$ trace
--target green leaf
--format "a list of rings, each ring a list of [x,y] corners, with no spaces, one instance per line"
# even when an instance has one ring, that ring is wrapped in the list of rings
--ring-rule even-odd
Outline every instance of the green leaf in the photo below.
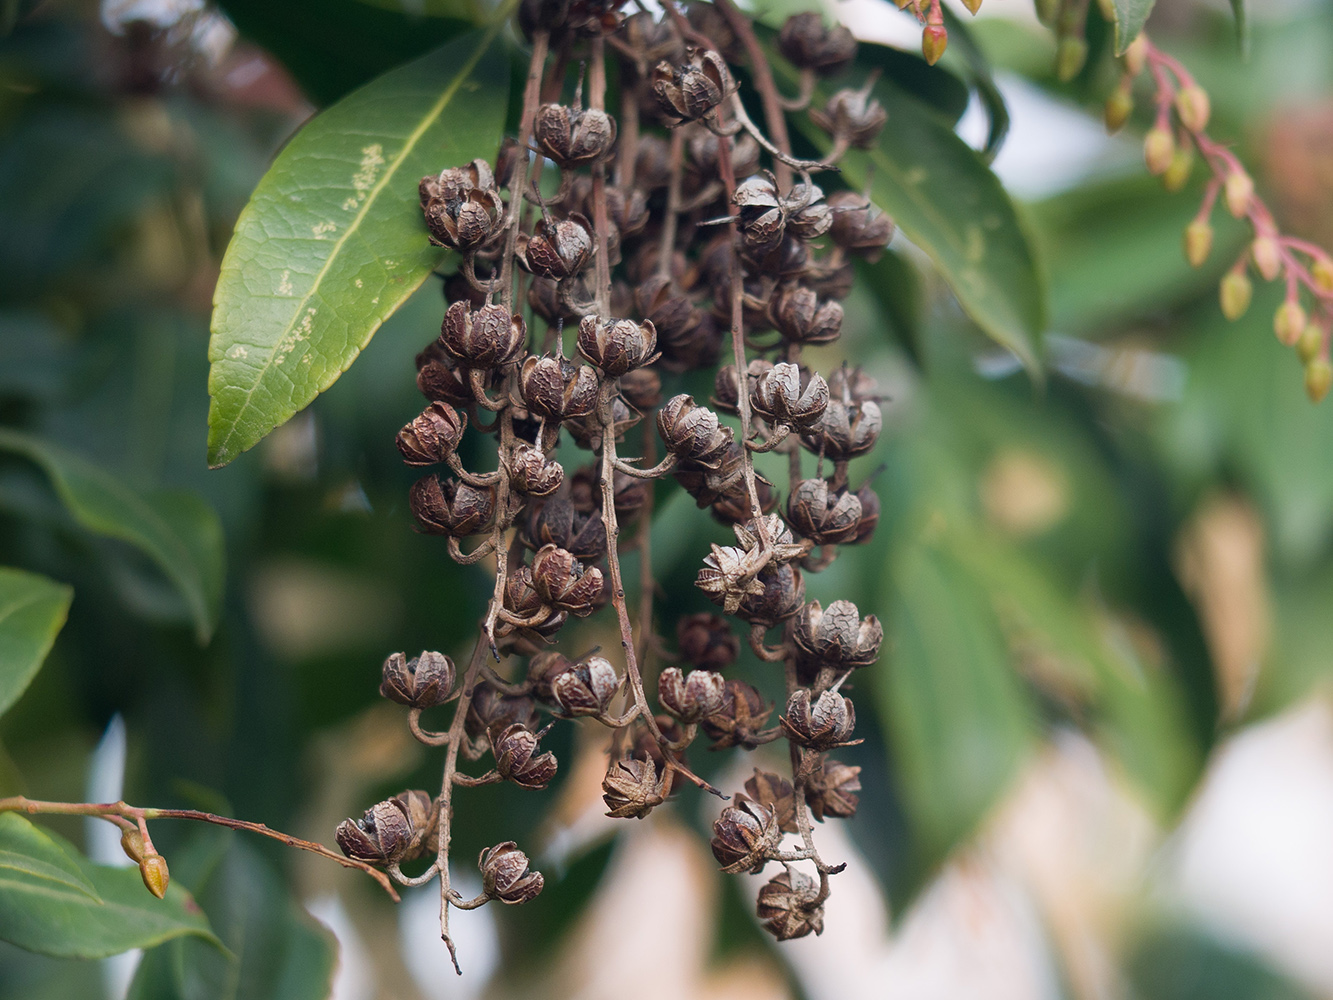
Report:
[[[32,436],[8,429],[0,429],[0,450],[22,455],[42,468],[50,478],[60,498],[79,525],[92,532],[129,543],[144,552],[169,578],[187,603],[199,642],[207,642],[216,624],[222,600],[225,556],[222,528],[215,511],[196,494],[180,491],[137,492],[89,461]]]
[[[419,177],[478,157],[493,159],[501,141],[508,96],[507,60],[486,57],[495,31],[488,34],[473,33],[369,83],[311,121],[292,139],[260,183],[239,220],[222,264],[212,321],[208,461],[214,467],[225,465],[312,401],[347,369],[383,322],[425,279],[445,253],[429,244],[417,200]]]
[[[942,9],[950,43],[942,60],[944,66],[960,68],[988,114],[989,128],[982,154],[987,163],[992,162],[1008,133],[1010,120],[1006,104],[994,81],[990,61],[975,38],[968,24],[947,6]]]
[[[92,890],[51,880],[0,880],[0,939],[29,950],[59,957],[101,958],[135,948],[148,948],[182,935],[194,935],[220,945],[209,928],[208,921],[190,894],[175,884],[170,885],[165,898],[159,901],[144,886],[137,867],[112,868],[93,864],[80,856],[73,846],[51,833],[46,837],[72,861]]]
[[[1121,55],[1141,32],[1153,8],[1155,0],[1113,0],[1116,31],[1115,53]]]
[[[73,889],[96,902],[102,901],[92,884],[74,860],[44,832],[16,812],[0,813],[0,894],[12,885],[21,891],[27,887],[39,892],[48,883],[63,890]]]
[[[44,661],[65,621],[73,594],[72,588],[38,575],[7,567],[0,567],[0,715],[9,708],[25,690]]]
[[[1246,0],[1230,0],[1235,23],[1238,44],[1243,58],[1248,58],[1250,49],[1250,30]]]
[[[1033,718],[1024,690],[1009,665],[1006,641],[985,594],[945,545],[927,541],[910,544],[890,561],[887,604],[893,609],[886,632],[894,638],[892,652],[879,670],[877,692],[907,806],[917,867],[923,872],[932,868],[958,843],[971,834],[1014,777],[1032,740]]]

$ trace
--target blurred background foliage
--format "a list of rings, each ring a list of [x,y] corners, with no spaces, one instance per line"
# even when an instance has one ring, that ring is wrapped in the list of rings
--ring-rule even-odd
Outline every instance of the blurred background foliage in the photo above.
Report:
[[[470,0],[173,3],[51,1],[4,4],[0,73],[0,563],[73,585],[73,603],[44,668],[0,723],[0,793],[73,800],[120,795],[102,734],[125,727],[124,797],[133,803],[214,808],[327,842],[336,821],[386,793],[436,784],[439,762],[411,742],[376,694],[379,662],[389,650],[464,649],[483,606],[475,573],[446,559],[443,541],[413,534],[393,433],[419,409],[411,361],[440,322],[440,282],[428,280],[330,392],[222,472],[204,467],[209,301],[234,220],[278,147],[308,115],[379,73],[455,36],[480,15]],[[860,682],[862,809],[847,828],[899,919],[949,856],[974,836],[1054,735],[1082,729],[1162,831],[1179,821],[1219,740],[1327,686],[1333,631],[1333,411],[1304,399],[1298,362],[1271,335],[1277,290],[1264,289],[1239,323],[1221,319],[1215,283],[1244,244],[1241,227],[1220,228],[1211,262],[1192,271],[1179,248],[1201,186],[1170,196],[1141,171],[1133,138],[1105,146],[1094,168],[1020,204],[1049,297],[1040,383],[972,327],[923,257],[907,245],[862,272],[839,350],[863,363],[887,390],[888,430],[871,460],[884,509],[876,539],[807,581],[810,599],[851,598],[887,623],[887,657]],[[402,969],[390,906],[357,876],[220,832],[160,824],[155,834],[178,883],[194,891],[230,955],[188,938],[153,949],[134,974],[133,997],[325,997],[334,965],[334,940],[301,906],[322,899],[376,957],[379,996],[425,989]],[[1212,93],[1215,135],[1234,142],[1287,231],[1329,246],[1333,235],[1333,4],[1293,4],[1254,23],[1250,61],[1240,64],[1229,15],[1207,4],[1162,2],[1149,29]],[[598,758],[561,727],[559,801],[496,785],[470,792],[454,827],[459,859],[503,838],[547,849],[548,890],[535,904],[497,916],[508,981],[525,983],[566,937],[616,857],[606,829],[572,822],[591,803],[573,761]],[[989,17],[951,31],[951,50],[975,55],[936,76],[912,54],[878,50],[904,100],[953,125],[982,69],[1061,106],[1096,110],[1115,77],[1109,32],[1092,5],[1088,66],[1069,84],[1055,80],[1051,38],[1027,18]],[[1124,922],[1117,952],[1127,990],[1172,1000],[1306,996],[1266,962],[1145,901]],[[706,603],[691,584],[705,539],[726,535],[672,485],[663,485],[653,535],[663,630]],[[125,974],[81,961],[40,957],[0,945],[0,997],[95,997]],[[711,891],[714,956],[759,956],[789,992],[818,991],[758,933],[736,886]],[[80,822],[51,820],[48,826],[110,863]],[[710,806],[684,793],[674,815],[703,832]],[[143,526],[114,504],[124,490],[160,515]],[[704,775],[737,774],[744,763],[722,755],[695,762]],[[739,675],[768,686],[762,664],[743,661]],[[599,618],[569,642],[601,641]],[[1072,974],[1055,995],[1085,996]]]

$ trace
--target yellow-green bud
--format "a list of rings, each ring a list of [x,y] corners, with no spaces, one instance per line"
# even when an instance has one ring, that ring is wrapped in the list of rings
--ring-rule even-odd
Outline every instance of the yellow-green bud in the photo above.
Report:
[[[128,858],[137,864],[141,864],[145,856],[146,850],[144,839],[137,828],[122,828],[121,841],[122,849]]]
[[[1130,76],[1136,76],[1141,73],[1146,63],[1147,41],[1144,36],[1140,35],[1130,44],[1123,55],[1124,65]]]
[[[1126,76],[1117,87],[1108,97],[1104,109],[1104,119],[1107,130],[1113,133],[1119,130],[1125,124],[1133,110],[1134,105],[1130,79]]]
[[[1254,193],[1254,184],[1248,174],[1240,170],[1236,170],[1227,176],[1224,187],[1224,196],[1229,211],[1235,218],[1243,218],[1249,210]]]
[[[1333,293],[1333,258],[1325,257],[1320,257],[1315,259],[1312,265],[1311,272],[1316,287],[1321,291],[1327,293]]]
[[[1305,365],[1305,384],[1307,393],[1312,402],[1318,403],[1325,397],[1333,383],[1333,367],[1327,359],[1318,358]]]
[[[976,15],[982,3],[982,0],[963,0],[963,2],[971,14]]]
[[[139,866],[142,879],[145,885],[152,894],[159,899],[164,898],[169,884],[169,873],[167,864],[164,858],[158,854],[148,854],[140,861]]]
[[[1207,93],[1197,83],[1181,89],[1177,94],[1175,100],[1176,111],[1183,125],[1192,132],[1201,132],[1206,128],[1210,115],[1210,101]]]
[[[1296,345],[1307,325],[1307,314],[1298,301],[1287,300],[1279,307],[1274,316],[1274,331],[1280,342],[1289,347]]]
[[[1188,182],[1194,162],[1193,150],[1187,146],[1177,148],[1173,155],[1166,171],[1161,174],[1161,181],[1164,188],[1168,193],[1176,193],[1183,189]]]
[[[1308,364],[1316,358],[1320,352],[1323,344],[1323,332],[1316,323],[1308,323],[1296,344],[1296,352],[1303,364]]]
[[[1229,320],[1235,320],[1241,317],[1248,309],[1252,296],[1252,285],[1249,279],[1243,272],[1231,271],[1224,276],[1220,283],[1220,303],[1223,314]]]
[[[934,65],[943,55],[947,46],[947,30],[941,25],[928,25],[923,29],[922,42],[922,50],[923,56],[929,65]]]
[[[1278,277],[1281,272],[1281,261],[1280,250],[1276,239],[1268,235],[1262,235],[1255,238],[1251,246],[1251,255],[1257,270],[1265,280],[1271,281]]]
[[[1057,78],[1063,82],[1071,81],[1079,74],[1086,62],[1088,51],[1088,44],[1082,37],[1066,36],[1060,40],[1057,48],[1056,63],[1056,70]]]
[[[1196,219],[1187,226],[1184,232],[1184,250],[1187,261],[1194,267],[1200,267],[1207,259],[1211,251],[1213,239],[1213,229],[1208,222]]]
[[[1146,134],[1144,142],[1144,155],[1147,168],[1152,175],[1161,175],[1169,168],[1175,152],[1175,142],[1170,132],[1166,129],[1154,127]]]

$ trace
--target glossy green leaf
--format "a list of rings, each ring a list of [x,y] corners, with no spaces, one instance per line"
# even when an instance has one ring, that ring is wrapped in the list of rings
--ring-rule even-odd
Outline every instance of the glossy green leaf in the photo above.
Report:
[[[72,588],[38,575],[7,567],[0,567],[0,714],[10,707],[24,691],[44,661],[66,618],[73,594]]]
[[[949,39],[949,44],[941,64],[947,67],[957,66],[976,93],[978,99],[987,112],[989,123],[987,138],[982,150],[983,159],[988,163],[993,161],[1009,131],[1010,119],[1007,106],[994,80],[989,59],[973,35],[968,23],[947,6],[942,8]]]
[[[92,889],[50,880],[0,880],[0,939],[29,950],[60,957],[100,958],[135,948],[149,948],[178,936],[193,935],[217,943],[204,915],[188,892],[173,883],[161,901],[146,890],[137,867],[114,868],[92,864],[61,838],[51,834],[46,837],[69,858]]]
[[[59,891],[75,890],[96,902],[101,902],[100,897],[77,863],[47,834],[16,812],[0,813],[0,895],[9,887],[39,892],[44,888],[55,888]]]
[[[445,252],[429,245],[417,200],[419,177],[479,157],[494,159],[502,135],[508,91],[507,61],[487,54],[495,32],[471,34],[367,84],[312,120],[293,138],[264,177],[241,216],[223,262],[216,292],[210,347],[208,461],[214,467],[226,464],[312,401],[347,369],[383,322],[426,278]]]
[[[1116,36],[1115,50],[1117,55],[1122,54],[1141,32],[1155,4],[1155,0],[1113,0],[1115,16]]]
[[[144,552],[172,582],[187,604],[200,642],[207,641],[215,627],[221,604],[225,564],[224,541],[220,521],[211,507],[195,494],[181,491],[138,492],[81,457],[29,435],[0,428],[0,450],[22,455],[42,468],[50,478],[60,498],[80,526],[92,532],[129,543]]]

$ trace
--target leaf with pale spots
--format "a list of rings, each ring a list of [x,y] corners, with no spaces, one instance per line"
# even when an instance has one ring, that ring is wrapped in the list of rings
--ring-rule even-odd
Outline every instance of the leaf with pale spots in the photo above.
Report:
[[[222,265],[215,296],[210,347],[208,462],[215,467],[227,464],[312,401],[346,370],[382,324],[439,264],[445,251],[430,245],[416,196],[419,177],[481,157],[493,161],[502,136],[508,97],[507,63],[501,58],[483,58],[495,36],[471,33],[362,87],[314,118],[291,140],[259,184],[239,219]]]

